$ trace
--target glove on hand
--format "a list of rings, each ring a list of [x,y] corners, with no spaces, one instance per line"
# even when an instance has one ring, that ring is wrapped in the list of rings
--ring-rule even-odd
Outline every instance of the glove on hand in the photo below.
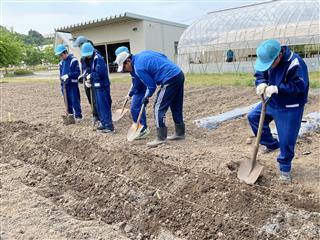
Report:
[[[149,99],[146,97],[144,97],[142,102],[145,106],[149,103]]]
[[[272,86],[268,86],[265,90],[266,97],[270,98],[273,94],[278,94],[278,87],[274,85],[270,85]]]
[[[64,74],[66,75],[61,76],[61,80],[64,81],[66,81],[68,78],[68,74]]]
[[[266,89],[268,85],[266,83],[263,83],[259,84],[256,88],[256,93],[258,96],[262,96],[260,95],[264,94],[265,90]]]

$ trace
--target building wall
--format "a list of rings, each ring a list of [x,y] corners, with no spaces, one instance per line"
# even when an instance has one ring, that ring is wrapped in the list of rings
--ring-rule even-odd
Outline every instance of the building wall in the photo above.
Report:
[[[132,53],[137,53],[144,50],[155,50],[163,53],[173,61],[175,61],[174,46],[174,42],[178,41],[185,28],[149,21],[133,20],[129,21],[116,23],[95,27],[89,27],[85,29],[71,32],[72,36],[76,37],[80,35],[84,35],[96,45],[108,44],[127,41],[130,41],[130,49]],[[136,28],[135,31],[132,29]]]
[[[128,22],[123,22],[111,24],[107,24],[102,26],[96,27],[89,27],[83,30],[77,31],[72,32],[73,37],[76,37],[80,35],[84,35],[89,39],[96,45],[108,44],[120,42],[129,41],[131,50],[133,53],[141,51],[145,49],[144,35],[143,28],[143,21],[126,21]],[[132,30],[136,27],[136,31]]]
[[[180,37],[185,29],[184,27],[181,27],[148,21],[143,21],[144,29],[144,37],[145,45],[146,49],[158,51],[163,53],[169,58],[173,61],[175,60],[174,46],[174,42],[179,40]]]

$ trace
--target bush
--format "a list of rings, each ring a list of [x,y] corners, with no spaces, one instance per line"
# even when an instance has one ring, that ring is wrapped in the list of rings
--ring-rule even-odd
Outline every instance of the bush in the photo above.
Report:
[[[33,72],[29,70],[23,69],[18,69],[14,71],[14,75],[16,76],[31,75],[33,74]]]

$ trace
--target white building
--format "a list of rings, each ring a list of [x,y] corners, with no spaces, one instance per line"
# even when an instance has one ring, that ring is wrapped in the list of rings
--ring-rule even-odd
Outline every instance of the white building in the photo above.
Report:
[[[114,72],[115,68],[111,66],[115,59],[115,50],[120,46],[127,46],[133,54],[145,50],[155,50],[163,53],[174,62],[176,59],[178,42],[181,35],[187,27],[187,25],[182,24],[158,19],[144,16],[126,12],[126,13],[111,17],[104,18],[82,23],[57,28],[54,32],[70,33],[73,38],[82,35],[91,40],[95,46],[108,62],[110,72]]]

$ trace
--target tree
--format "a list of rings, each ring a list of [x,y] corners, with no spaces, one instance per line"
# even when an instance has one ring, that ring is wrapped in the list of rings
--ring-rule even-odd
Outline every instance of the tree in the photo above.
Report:
[[[44,38],[41,33],[38,32],[34,30],[30,29],[28,33],[27,42],[29,44],[36,44],[38,46],[43,44],[44,40]]]
[[[23,45],[21,41],[19,40],[13,35],[7,32],[2,29],[0,29],[0,67],[4,67],[6,68],[10,65],[15,65],[20,63],[23,56]]]
[[[25,55],[24,60],[26,64],[30,66],[34,66],[42,63],[43,53],[36,47],[30,46],[26,46],[25,49]]]
[[[59,56],[57,56],[54,54],[54,50],[53,46],[50,46],[46,47],[43,51],[43,58],[46,63],[54,64],[58,64],[59,62]]]

